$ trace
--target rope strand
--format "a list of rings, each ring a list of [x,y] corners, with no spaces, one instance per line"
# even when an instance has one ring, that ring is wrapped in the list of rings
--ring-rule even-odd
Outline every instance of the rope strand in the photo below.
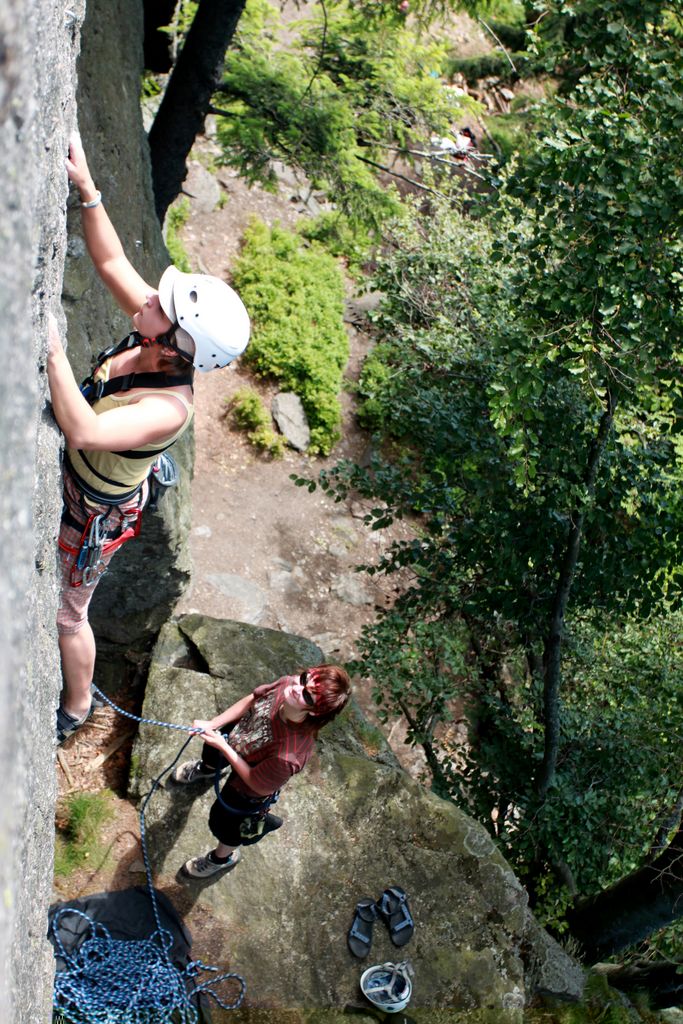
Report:
[[[212,998],[223,1010],[237,1009],[242,1003],[246,992],[246,980],[237,972],[227,972],[197,984],[194,979],[202,972],[217,973],[218,968],[206,965],[200,960],[192,961],[182,970],[173,963],[170,954],[174,937],[162,927],[146,842],[145,813],[148,803],[163,779],[173,769],[198,729],[138,716],[121,708],[93,684],[92,691],[102,697],[118,714],[137,722],[190,733],[174,759],[154,780],[140,808],[140,835],[146,878],[157,929],[145,940],[118,940],[112,938],[107,928],[80,911],[65,906],[54,915],[51,926],[59,952],[68,967],[55,974],[53,1005],[65,1021],[75,1024],[199,1024],[198,1008],[190,1002],[203,996]],[[73,955],[66,952],[58,931],[59,921],[69,913],[83,918],[90,925],[90,933]],[[239,990],[232,1001],[226,1002],[215,991],[216,987],[225,982],[235,982]]]

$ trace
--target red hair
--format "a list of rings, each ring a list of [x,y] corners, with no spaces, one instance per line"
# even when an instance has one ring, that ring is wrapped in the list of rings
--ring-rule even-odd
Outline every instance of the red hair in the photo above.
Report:
[[[318,729],[329,723],[343,710],[350,696],[350,680],[346,671],[339,666],[328,664],[323,664],[307,670],[315,685],[315,704],[309,713],[308,719],[311,725]]]

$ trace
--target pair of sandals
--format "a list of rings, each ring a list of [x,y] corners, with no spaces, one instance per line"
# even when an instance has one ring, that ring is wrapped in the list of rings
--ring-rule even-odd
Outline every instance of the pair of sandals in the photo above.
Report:
[[[385,890],[378,901],[367,898],[361,899],[356,906],[354,918],[348,934],[347,942],[351,953],[359,959],[364,959],[370,951],[375,920],[381,919],[388,927],[390,938],[394,946],[401,947],[407,944],[413,935],[415,926],[409,907],[405,891],[400,886],[391,886]]]

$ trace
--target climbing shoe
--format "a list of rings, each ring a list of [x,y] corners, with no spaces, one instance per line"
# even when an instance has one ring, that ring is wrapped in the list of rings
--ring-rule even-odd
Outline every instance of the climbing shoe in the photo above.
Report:
[[[56,722],[57,744],[61,745],[84,725],[88,720],[96,708],[91,703],[91,706],[84,716],[80,718],[76,718],[67,713],[60,704],[57,710]]]
[[[178,784],[186,784],[191,783],[205,779],[212,779],[215,774],[214,770],[206,767],[201,759],[182,763],[174,771],[172,777],[173,781]]]
[[[196,857],[189,860],[184,864],[181,870],[182,874],[193,878],[202,879],[210,877],[221,872],[231,870],[236,866],[240,859],[240,853],[236,851],[223,863],[218,863],[212,859],[211,852],[203,856]]]

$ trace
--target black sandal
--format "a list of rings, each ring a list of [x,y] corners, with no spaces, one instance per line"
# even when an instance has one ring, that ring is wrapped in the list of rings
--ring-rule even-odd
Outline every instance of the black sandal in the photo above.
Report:
[[[408,943],[414,932],[414,922],[407,901],[407,895],[401,887],[394,886],[385,890],[378,903],[379,911],[388,926],[391,940],[395,946],[401,947]]]
[[[364,959],[369,953],[372,940],[373,925],[378,915],[377,905],[374,900],[366,898],[359,901],[356,907],[354,918],[347,939],[349,948],[353,955],[360,959]]]

